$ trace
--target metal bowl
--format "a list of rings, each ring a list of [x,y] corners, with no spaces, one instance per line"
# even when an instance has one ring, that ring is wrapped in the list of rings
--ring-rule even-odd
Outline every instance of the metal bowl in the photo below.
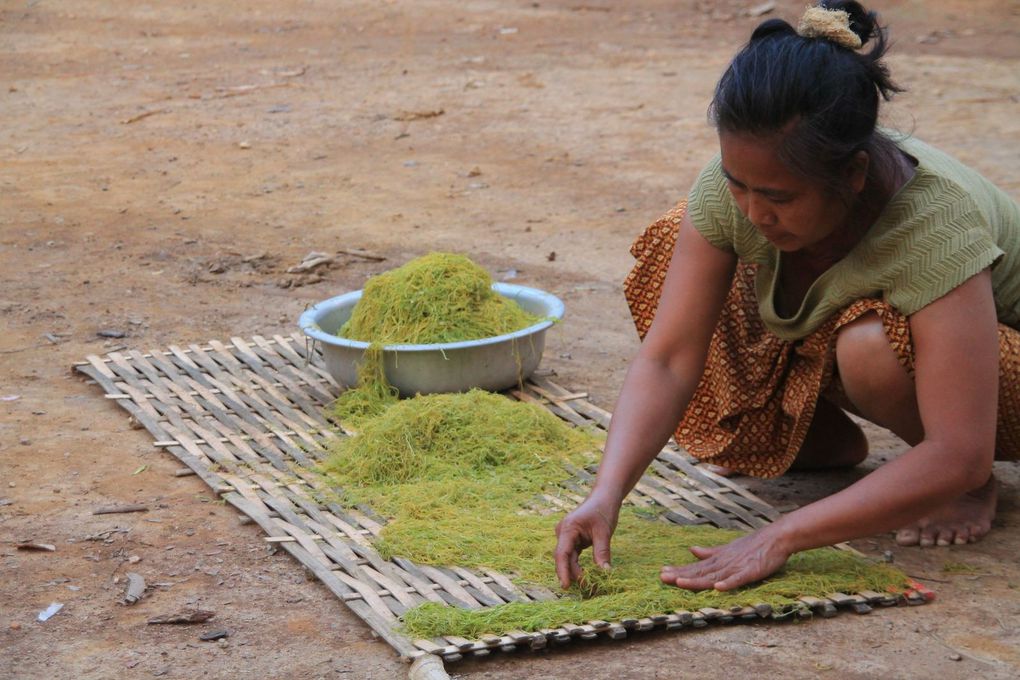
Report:
[[[389,382],[404,396],[444,392],[460,392],[475,388],[497,391],[515,386],[531,375],[538,366],[544,349],[545,331],[564,314],[564,305],[556,296],[540,290],[512,284],[494,283],[491,288],[497,293],[514,301],[526,311],[543,318],[541,322],[512,333],[477,340],[435,344],[396,344],[383,347],[384,371]],[[320,343],[327,370],[342,388],[351,387],[357,384],[357,370],[370,343],[337,337],[336,333],[348,319],[362,294],[359,290],[316,303],[299,317],[299,326],[306,335]]]

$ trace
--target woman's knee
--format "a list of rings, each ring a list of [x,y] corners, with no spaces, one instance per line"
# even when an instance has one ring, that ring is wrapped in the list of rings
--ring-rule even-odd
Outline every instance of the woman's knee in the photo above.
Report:
[[[841,327],[836,342],[836,362],[840,378],[845,392],[855,406],[863,412],[871,411],[868,405],[914,397],[913,381],[899,362],[886,334],[881,319],[872,311]]]

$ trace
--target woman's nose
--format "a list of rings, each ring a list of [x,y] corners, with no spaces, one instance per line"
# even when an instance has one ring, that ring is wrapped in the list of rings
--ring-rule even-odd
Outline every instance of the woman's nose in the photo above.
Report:
[[[748,197],[747,210],[747,217],[752,224],[760,226],[770,226],[775,224],[775,216],[767,202],[763,199],[752,194]]]

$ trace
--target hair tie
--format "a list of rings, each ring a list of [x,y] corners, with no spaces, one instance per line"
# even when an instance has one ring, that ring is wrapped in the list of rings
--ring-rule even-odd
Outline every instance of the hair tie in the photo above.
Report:
[[[809,7],[801,18],[797,30],[798,35],[807,38],[823,38],[840,46],[855,50],[860,48],[863,44],[862,39],[850,29],[850,15],[845,10],[832,10],[820,7]]]

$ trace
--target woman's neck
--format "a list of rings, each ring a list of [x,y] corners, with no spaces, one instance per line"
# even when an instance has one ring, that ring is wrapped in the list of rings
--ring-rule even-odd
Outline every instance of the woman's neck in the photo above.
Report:
[[[895,195],[913,177],[915,170],[913,161],[897,147],[893,147],[888,162],[874,162],[864,187],[848,211],[847,220],[843,226],[835,230],[823,241],[795,253],[791,253],[791,260],[817,274],[824,271],[843,258],[861,241]]]

